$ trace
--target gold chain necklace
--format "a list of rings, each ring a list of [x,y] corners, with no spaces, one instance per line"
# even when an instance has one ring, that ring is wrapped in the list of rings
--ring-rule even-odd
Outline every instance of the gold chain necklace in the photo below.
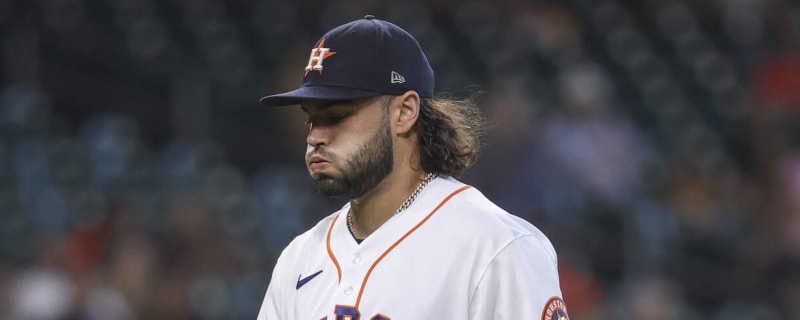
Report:
[[[412,193],[401,205],[396,211],[393,215],[396,215],[407,209],[415,200],[428,183],[429,183],[437,176],[432,173],[428,173]],[[352,208],[349,208],[347,216],[347,226],[350,231],[355,237],[356,231],[355,227],[352,221]]]

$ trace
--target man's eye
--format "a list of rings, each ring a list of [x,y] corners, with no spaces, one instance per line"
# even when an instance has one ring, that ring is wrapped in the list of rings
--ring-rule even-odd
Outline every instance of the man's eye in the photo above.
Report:
[[[325,126],[338,124],[339,123],[345,119],[345,117],[343,116],[330,116],[332,117],[327,117],[319,121],[320,125],[325,125]]]
[[[346,119],[348,115],[330,115],[328,116],[311,118],[305,121],[305,124],[312,126],[324,126],[337,124]]]

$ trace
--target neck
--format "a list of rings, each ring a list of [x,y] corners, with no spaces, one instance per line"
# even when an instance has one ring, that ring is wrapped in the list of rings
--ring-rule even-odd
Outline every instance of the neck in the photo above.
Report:
[[[406,172],[394,172],[388,176],[372,190],[365,195],[357,199],[351,199],[350,219],[352,219],[353,229],[352,231],[357,238],[363,239],[370,235],[395,214],[404,202],[417,188],[426,175],[425,171],[419,170],[412,170],[410,169]]]

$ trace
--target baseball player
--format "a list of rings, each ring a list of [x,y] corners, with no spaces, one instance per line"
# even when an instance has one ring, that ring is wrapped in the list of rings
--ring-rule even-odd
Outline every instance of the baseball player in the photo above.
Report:
[[[303,81],[297,90],[261,98],[261,103],[268,106],[299,105],[308,116],[306,163],[312,180],[323,195],[348,197],[349,202],[287,245],[277,262],[257,319],[265,320],[501,319],[568,319],[566,306],[561,298],[555,252],[549,240],[536,227],[496,206],[475,188],[454,179],[475,162],[478,150],[481,121],[472,99],[457,100],[434,97],[434,73],[416,38],[394,24],[368,16],[330,30],[313,46],[307,65],[298,69]]]

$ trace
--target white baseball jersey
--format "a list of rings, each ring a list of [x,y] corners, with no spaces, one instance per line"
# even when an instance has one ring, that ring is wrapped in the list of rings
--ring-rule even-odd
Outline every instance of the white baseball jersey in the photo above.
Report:
[[[439,177],[430,182],[408,209],[391,218],[359,244],[348,230],[346,220],[349,204],[321,221],[316,226],[294,239],[282,253],[277,262],[259,314],[258,320],[288,320],[477,319],[568,319],[560,291],[555,251],[550,242],[536,227],[496,206],[477,190],[450,177]]]

